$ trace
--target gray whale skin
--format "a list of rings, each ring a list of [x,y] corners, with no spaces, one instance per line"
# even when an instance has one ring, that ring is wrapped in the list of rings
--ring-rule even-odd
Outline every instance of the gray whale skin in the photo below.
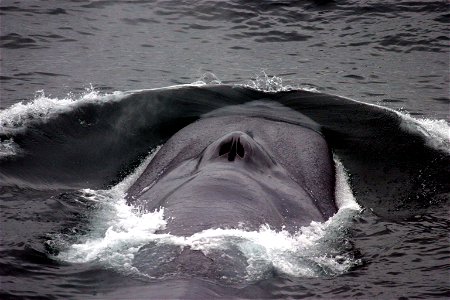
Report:
[[[150,211],[163,207],[167,226],[161,233],[170,233],[174,235],[188,236],[206,229],[215,228],[243,228],[247,230],[256,230],[265,223],[275,230],[283,229],[293,232],[301,226],[307,226],[313,221],[325,221],[336,212],[335,197],[335,170],[332,154],[317,124],[306,116],[278,104],[257,101],[249,104],[219,109],[180,130],[163,145],[143,173],[128,191],[128,203]]]

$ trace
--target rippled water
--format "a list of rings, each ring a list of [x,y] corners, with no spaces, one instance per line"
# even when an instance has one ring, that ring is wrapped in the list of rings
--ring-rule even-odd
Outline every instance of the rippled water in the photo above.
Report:
[[[279,86],[313,88],[326,93],[335,94],[408,112],[414,117],[449,121],[449,5],[447,1],[238,1],[115,1],[109,0],[60,2],[31,0],[25,1],[2,0],[0,4],[1,37],[0,109],[5,109],[20,101],[28,102],[36,98],[43,99],[41,89],[49,99],[76,99],[92,86],[97,92],[108,93],[194,82],[202,78],[207,81],[219,80],[223,83],[245,83],[258,76],[262,85],[268,82],[262,71],[277,78]],[[444,298],[450,296],[449,260],[450,256],[448,230],[450,221],[447,198],[409,219],[387,220],[374,216],[368,208],[352,219],[347,229],[360,263],[348,272],[337,276],[300,278],[282,275],[234,290],[208,287],[219,296],[294,298],[381,298]],[[55,298],[116,297],[144,298],[155,293],[151,282],[123,274],[96,261],[78,264],[54,260],[58,248],[45,243],[59,233],[68,244],[77,242],[76,237],[88,233],[91,220],[101,205],[87,199],[80,193],[58,189],[39,190],[15,186],[2,186],[0,190],[1,244],[0,272],[1,278],[0,298],[27,297]],[[69,106],[66,102],[46,102],[50,108]],[[166,284],[175,290],[186,283],[171,281]],[[448,134],[448,126],[441,126],[441,135]],[[203,293],[194,289],[192,296]]]
[[[37,89],[56,96],[62,96],[69,92],[78,92],[91,84],[99,89],[108,91],[158,87],[195,81],[206,71],[214,72],[224,83],[240,83],[253,77],[263,69],[270,74],[281,76],[286,84],[316,87],[322,91],[360,99],[373,103],[380,102],[391,107],[403,108],[412,113],[439,118],[448,118],[448,4],[444,1],[227,1],[100,1],[76,1],[63,3],[30,0],[26,1],[1,1],[2,91],[1,107],[6,107],[20,100],[29,100]]]

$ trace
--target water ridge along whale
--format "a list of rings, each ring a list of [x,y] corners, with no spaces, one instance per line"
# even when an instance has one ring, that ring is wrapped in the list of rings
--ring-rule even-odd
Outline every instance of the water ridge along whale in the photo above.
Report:
[[[337,211],[334,199],[335,183],[335,170],[331,151],[320,131],[320,126],[307,117],[280,104],[266,101],[255,101],[242,105],[238,105],[216,110],[182,129],[165,143],[136,182],[128,191],[128,202],[149,211],[164,207],[168,226],[160,233],[170,233],[174,235],[188,236],[206,229],[215,228],[243,228],[247,230],[256,230],[262,225],[267,224],[277,230],[284,228],[291,232],[314,221],[325,221]]]

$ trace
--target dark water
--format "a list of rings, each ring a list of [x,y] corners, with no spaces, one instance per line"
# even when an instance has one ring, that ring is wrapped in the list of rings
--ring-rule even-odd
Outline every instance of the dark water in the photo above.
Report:
[[[225,83],[235,82],[240,83],[253,77],[263,69],[273,75],[281,76],[286,84],[314,86],[323,91],[360,99],[372,103],[379,102],[397,108],[403,108],[412,113],[439,118],[448,118],[448,5],[446,1],[265,1],[218,1],[76,1],[63,3],[31,0],[27,1],[2,1],[1,15],[2,55],[2,108],[21,100],[30,99],[36,90],[44,89],[47,94],[64,97],[68,92],[76,92],[92,84],[97,88],[106,91],[138,89],[193,82],[207,71],[213,72]],[[316,2],[330,2],[320,6]]]
[[[3,145],[11,145],[13,154],[1,160],[0,212],[1,216],[1,298],[140,298],[168,296],[160,291],[172,288],[174,296],[195,297],[202,296],[257,298],[375,298],[384,299],[415,298],[445,298],[450,296],[448,182],[448,156],[442,148],[448,149],[448,126],[446,122],[449,113],[448,38],[449,7],[446,1],[337,1],[228,1],[86,1],[60,2],[34,1],[1,1],[1,54],[0,135]],[[326,94],[335,94],[408,112],[432,135],[428,139],[400,126],[401,120],[390,112],[347,103],[339,107],[332,105],[331,96],[307,97],[296,92],[264,95],[303,111],[326,127],[329,141],[348,170],[356,199],[366,209],[354,217],[344,229],[350,237],[352,252],[358,263],[351,268],[333,276],[299,277],[276,273],[256,282],[234,286],[197,279],[170,279],[160,282],[125,273],[98,260],[76,264],[59,258],[60,252],[91,232],[96,213],[103,204],[89,200],[82,188],[107,188],[117,183],[133,170],[151,149],[203,113],[224,105],[262,97],[259,92],[247,90],[233,93],[221,90],[199,91],[170,95],[169,99],[147,92],[113,96],[92,95],[74,104],[67,99],[80,99],[90,84],[101,93],[168,86],[197,81],[206,72],[213,72],[224,84],[245,83],[259,74],[253,85],[263,89],[279,89],[286,86],[315,88]],[[30,107],[10,107],[20,101],[32,101],[37,90],[45,90]],[[260,70],[278,77],[265,79]]]

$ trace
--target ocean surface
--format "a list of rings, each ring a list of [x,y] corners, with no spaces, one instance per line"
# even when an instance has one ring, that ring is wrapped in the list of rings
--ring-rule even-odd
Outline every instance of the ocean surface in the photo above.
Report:
[[[158,1],[121,0],[75,1],[18,1],[0,0],[0,299],[73,299],[202,298],[421,299],[450,298],[449,179],[450,144],[449,117],[449,34],[450,8],[447,1]],[[208,231],[183,239],[175,236],[163,237],[153,234],[165,224],[164,211],[142,212],[125,204],[125,193],[154,155],[175,132],[210,110],[263,98],[276,101],[303,112],[325,127],[335,155],[339,212],[326,223],[314,223],[294,235],[264,227],[257,231],[223,229]],[[152,276],[141,271],[140,264],[157,270],[161,261],[176,256],[181,245],[204,251],[232,251],[249,264],[245,271],[230,278],[209,279],[192,277]]]

